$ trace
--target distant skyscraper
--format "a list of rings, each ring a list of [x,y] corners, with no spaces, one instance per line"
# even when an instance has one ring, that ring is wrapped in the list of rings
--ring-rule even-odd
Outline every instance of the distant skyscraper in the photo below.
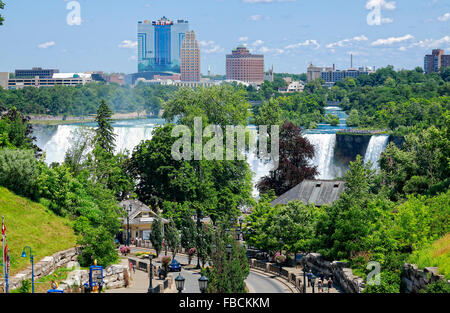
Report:
[[[237,80],[249,83],[255,83],[259,84],[264,82],[264,56],[251,54],[247,48],[241,46],[233,50],[231,55],[226,55],[226,78],[230,80]]]
[[[426,74],[429,74],[434,72],[438,73],[439,72],[441,68],[449,67],[450,65],[450,55],[446,55],[444,54],[444,50],[437,49],[433,50],[431,55],[426,55],[424,59],[424,70]]]
[[[200,61],[200,48],[194,31],[188,31],[185,35],[181,48],[181,80],[193,82],[200,81],[201,76],[200,73],[201,66]]]
[[[181,46],[186,33],[189,29],[188,21],[179,20],[175,23],[164,17],[159,20],[151,22],[147,20],[138,22],[138,72],[173,72],[180,73],[181,53]]]

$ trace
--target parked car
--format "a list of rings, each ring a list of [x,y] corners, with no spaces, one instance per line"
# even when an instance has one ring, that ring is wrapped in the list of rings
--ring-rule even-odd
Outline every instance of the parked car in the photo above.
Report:
[[[174,259],[169,265],[169,267],[168,267],[170,272],[180,272],[181,270],[181,266],[179,262]]]

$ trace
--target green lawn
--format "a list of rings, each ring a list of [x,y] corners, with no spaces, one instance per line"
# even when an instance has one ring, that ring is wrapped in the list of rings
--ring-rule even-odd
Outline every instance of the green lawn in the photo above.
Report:
[[[0,218],[4,215],[7,232],[7,240],[10,253],[11,267],[12,276],[25,268],[29,265],[29,258],[22,258],[21,256],[24,245],[32,247],[35,263],[45,257],[70,248],[76,246],[76,237],[68,219],[58,217],[42,205],[16,195],[3,187],[0,187]]]
[[[439,267],[439,274],[445,275],[446,279],[450,279],[450,233],[442,238],[436,241],[431,245],[424,248],[413,253],[410,258],[409,261],[414,264],[417,264],[419,268],[430,267]]]

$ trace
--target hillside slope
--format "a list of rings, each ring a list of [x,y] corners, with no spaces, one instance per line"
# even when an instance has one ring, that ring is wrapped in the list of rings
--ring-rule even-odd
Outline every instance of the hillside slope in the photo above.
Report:
[[[76,237],[68,219],[62,218],[55,215],[42,205],[16,195],[3,187],[0,187],[0,224],[1,222],[1,216],[5,216],[5,222],[7,230],[7,240],[10,253],[11,267],[11,274],[13,275],[29,266],[30,262],[29,258],[21,258],[22,251],[25,246],[30,246],[33,251],[35,263],[44,257],[60,251],[68,249],[76,245]]]

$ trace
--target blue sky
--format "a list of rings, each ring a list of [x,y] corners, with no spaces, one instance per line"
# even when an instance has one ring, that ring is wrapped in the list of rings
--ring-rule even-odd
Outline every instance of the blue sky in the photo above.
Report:
[[[380,66],[391,64],[398,68],[412,68],[423,65],[423,56],[436,47],[450,51],[450,0],[222,0],[78,0],[81,10],[81,25],[68,25],[67,17],[70,12],[66,7],[70,1],[62,0],[33,1],[29,0],[3,0],[7,5],[1,14],[5,16],[5,23],[0,28],[0,71],[12,71],[17,68],[29,68],[35,66],[58,68],[64,72],[81,72],[93,70],[131,73],[137,70],[136,52],[137,20],[155,20],[165,16],[173,20],[186,19],[190,20],[190,29],[196,31],[202,50],[202,72],[206,73],[209,65],[213,73],[225,74],[225,55],[239,44],[246,44],[254,53],[264,53],[266,69],[273,65],[276,72],[304,73],[309,62],[321,66],[330,66],[334,63],[338,69],[350,68],[350,53],[354,53],[354,66]]]

